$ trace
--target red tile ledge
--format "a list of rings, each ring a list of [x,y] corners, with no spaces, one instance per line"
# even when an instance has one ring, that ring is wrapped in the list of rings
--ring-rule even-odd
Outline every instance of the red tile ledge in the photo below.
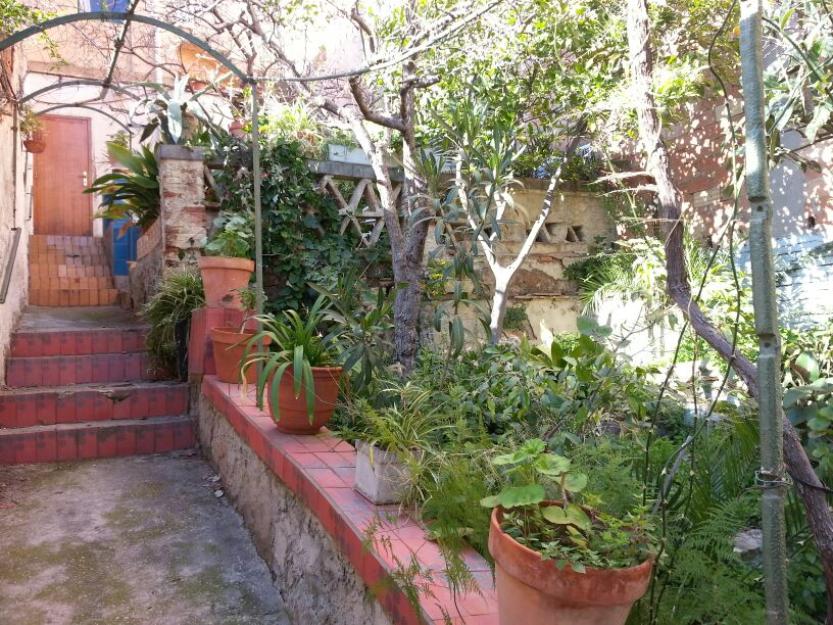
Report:
[[[306,504],[331,536],[396,624],[425,625],[448,622],[469,625],[498,625],[497,604],[494,586],[488,563],[472,550],[463,555],[472,572],[473,588],[453,594],[446,579],[442,558],[436,544],[426,538],[424,528],[393,506],[375,506],[355,491],[346,475],[355,468],[355,449],[326,430],[315,436],[299,436],[284,434],[276,430],[267,414],[257,409],[253,389],[244,394],[241,386],[222,383],[214,375],[206,375],[202,382],[202,393],[227,420],[250,448],[278,478]],[[419,574],[413,581],[419,593],[419,610],[408,601],[403,590],[390,582],[402,577],[402,570],[418,564]]]

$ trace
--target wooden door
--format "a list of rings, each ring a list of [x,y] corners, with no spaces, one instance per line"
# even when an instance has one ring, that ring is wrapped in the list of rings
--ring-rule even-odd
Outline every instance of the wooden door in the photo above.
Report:
[[[92,235],[92,195],[83,194],[84,187],[92,182],[90,122],[89,118],[43,115],[42,119],[46,146],[46,150],[34,156],[33,192],[34,196],[34,234]]]

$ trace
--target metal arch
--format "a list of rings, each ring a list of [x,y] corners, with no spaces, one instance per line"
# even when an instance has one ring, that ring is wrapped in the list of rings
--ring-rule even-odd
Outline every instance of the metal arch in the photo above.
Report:
[[[0,41],[0,52],[34,35],[43,33],[52,28],[80,21],[124,21],[144,23],[170,32],[198,47],[225,67],[246,84],[251,84],[254,79],[241,70],[224,55],[215,49],[203,40],[177,27],[150,16],[135,14],[131,15],[125,12],[93,11],[65,15],[47,20],[39,24],[14,33]]]
[[[51,91],[71,86],[105,86],[104,80],[90,79],[76,79],[78,80],[61,81],[48,85],[37,90],[20,98],[18,103],[22,105],[32,99]],[[138,99],[136,95],[124,87],[110,84],[109,87],[112,90],[130,97],[134,99]],[[139,83],[135,86],[141,86]]]
[[[68,103],[66,104],[58,104],[36,112],[35,115],[40,115],[49,113],[56,110],[67,108],[80,108],[92,111],[105,116],[123,128],[128,134],[132,136],[133,132],[128,124],[126,124],[110,113],[98,108],[86,104],[78,103]]]

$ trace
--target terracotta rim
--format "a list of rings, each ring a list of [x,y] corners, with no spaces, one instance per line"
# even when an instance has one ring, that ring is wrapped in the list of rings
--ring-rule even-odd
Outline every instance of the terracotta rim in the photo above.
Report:
[[[519,543],[501,529],[502,509],[496,507],[492,512],[489,537],[489,550],[494,559],[505,571],[525,584],[546,594],[562,598],[567,602],[575,604],[608,606],[632,604],[647,592],[651,577],[653,558],[633,567],[604,569],[587,567],[585,573],[576,573],[569,565],[560,570],[552,560],[544,560],[539,553]],[[559,502],[550,501],[545,503],[554,504]]]
[[[226,327],[222,328],[215,328],[211,329],[211,338],[216,342],[224,344],[229,344],[233,345],[241,342],[241,337],[246,337],[251,338],[256,334],[256,330],[245,329],[242,331],[236,328],[231,328]],[[271,343],[271,339],[268,337],[264,337],[264,344],[267,345]]]
[[[200,256],[198,260],[200,269],[234,269],[251,272],[254,271],[255,265],[254,261],[247,258],[243,258],[216,256]]]

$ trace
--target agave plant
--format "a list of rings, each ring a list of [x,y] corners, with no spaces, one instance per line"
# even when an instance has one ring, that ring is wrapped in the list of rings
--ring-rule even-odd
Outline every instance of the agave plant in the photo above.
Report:
[[[144,83],[144,86],[154,89],[158,93],[152,100],[143,102],[149,107],[150,120],[145,126],[139,141],[144,141],[152,135],[155,130],[159,130],[165,144],[183,144],[195,131],[194,126],[200,123],[213,127],[205,110],[199,102],[199,98],[206,90],[199,91],[195,93],[188,93],[189,76],[185,75],[175,80],[172,88],[168,90],[165,86],[155,83]]]
[[[119,143],[112,141],[107,143],[108,153],[123,167],[101,176],[95,180],[85,193],[98,193],[102,195],[102,210],[97,216],[111,219],[130,218],[143,228],[150,226],[159,216],[160,204],[157,160],[152,151],[145,146],[138,152],[134,152]]]
[[[307,314],[303,316],[294,310],[285,310],[279,316],[268,314],[256,317],[262,329],[248,341],[243,360],[243,371],[260,363],[261,369],[257,379],[257,399],[259,408],[263,408],[264,391],[269,383],[270,402],[276,419],[280,419],[278,396],[281,381],[285,373],[291,368],[294,395],[297,399],[304,389],[308,414],[311,419],[314,409],[315,391],[312,367],[334,366],[339,353],[339,329],[325,335],[320,332],[320,328],[327,318],[327,299],[321,295],[315,302]]]

